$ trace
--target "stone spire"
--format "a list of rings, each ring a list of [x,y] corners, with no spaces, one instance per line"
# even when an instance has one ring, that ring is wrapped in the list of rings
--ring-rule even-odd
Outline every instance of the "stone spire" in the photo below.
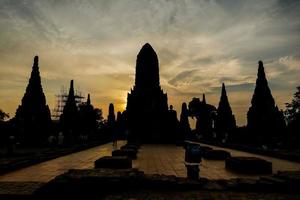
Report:
[[[46,104],[46,102],[45,95],[44,95],[41,83],[41,79],[39,69],[38,63],[39,59],[38,56],[35,56],[34,59],[34,63],[33,63],[31,75],[29,80],[29,84],[27,85],[26,92],[22,100],[22,104],[36,104],[40,106]]]
[[[69,92],[66,104],[64,108],[64,112],[68,112],[70,111],[75,112],[75,110],[77,111],[78,109],[76,103],[74,89],[74,81],[72,80],[71,79],[70,84]]]
[[[114,107],[113,103],[110,103],[109,107],[108,122],[109,125],[113,125],[114,124],[116,119],[115,118]]]
[[[261,141],[267,144],[271,139],[271,138],[275,136],[285,128],[285,124],[282,113],[278,109],[276,105],[267,81],[264,69],[263,62],[259,60],[258,65],[258,70],[256,84],[253,96],[252,95],[251,105],[247,114],[247,118],[248,122],[247,126],[255,136],[255,133],[258,137],[263,138]]]
[[[170,130],[174,127],[169,127],[169,121],[173,121],[169,118],[172,114],[169,115],[167,94],[164,93],[160,86],[159,77],[159,64],[157,55],[150,44],[146,43],[141,49],[137,56],[136,63],[135,85],[127,96],[126,119],[127,126],[130,133],[128,137],[129,141],[136,141],[148,143],[172,143],[176,140],[174,134]]]
[[[86,104],[89,105],[91,105],[90,94],[88,94],[87,100]]]
[[[159,87],[160,84],[159,79],[159,64],[157,54],[149,43],[146,43],[142,48],[137,56],[136,65],[135,88],[140,89],[150,89]]]
[[[232,114],[232,110],[229,103],[226,91],[225,85],[226,84],[222,83],[222,88],[220,100],[219,105],[217,110],[216,127],[217,132],[219,139],[224,139],[225,135],[226,134],[230,134],[236,127],[236,123],[234,115]]]
[[[91,105],[90,94],[88,94],[86,102],[78,105],[79,111],[79,123],[81,134],[89,135],[95,132],[97,127],[97,114],[92,104]]]
[[[185,139],[189,139],[191,130],[188,118],[188,110],[187,105],[184,101],[184,103],[182,103],[182,105],[179,124],[180,134],[180,138],[178,138],[183,140]]]
[[[251,101],[252,106],[256,107],[265,107],[265,106],[269,107],[273,107],[275,106],[275,102],[273,96],[272,96],[270,88],[269,88],[265,73],[263,63],[264,62],[260,61],[258,63],[258,70],[256,84],[255,90]]]
[[[220,100],[218,108],[218,111],[223,112],[230,114],[232,114],[232,112],[228,99],[226,90],[225,85],[226,84],[222,83],[222,87]]]
[[[76,102],[74,91],[74,82],[72,79],[70,82],[70,85],[68,97],[65,105],[63,109],[63,112],[60,118],[60,123],[63,131],[66,137],[66,141],[67,143],[71,143],[78,133],[79,119],[79,113],[78,108]]]
[[[202,103],[203,102],[205,104],[206,104],[206,100],[205,93],[203,93]]]
[[[21,105],[17,108],[15,119],[16,117],[16,125],[19,129],[24,131],[22,137],[26,143],[37,143],[46,138],[49,133],[50,127],[52,122],[51,121],[50,111],[48,105],[46,105],[46,99],[42,88],[38,62],[39,61],[38,56],[35,56],[31,74],[28,85],[27,86],[26,91],[22,99]]]

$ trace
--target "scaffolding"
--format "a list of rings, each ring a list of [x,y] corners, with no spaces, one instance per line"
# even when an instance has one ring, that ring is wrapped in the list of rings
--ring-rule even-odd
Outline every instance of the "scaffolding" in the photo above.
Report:
[[[55,107],[52,111],[52,116],[51,116],[53,120],[59,120],[60,117],[63,112],[63,110],[68,98],[68,90],[63,86],[62,86],[59,94],[55,95],[56,102],[56,106]],[[85,98],[83,94],[80,90],[76,89],[74,90],[75,94],[74,94],[77,107],[78,106],[83,103],[84,98]]]

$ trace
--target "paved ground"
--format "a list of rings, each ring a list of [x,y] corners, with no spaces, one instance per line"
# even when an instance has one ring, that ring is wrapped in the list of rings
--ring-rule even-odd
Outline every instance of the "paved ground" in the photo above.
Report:
[[[173,192],[167,191],[151,191],[145,190],[147,191],[140,191],[114,194],[105,196],[103,199],[108,200],[134,200],[138,199],[157,200],[170,200],[168,199],[177,200],[187,199],[192,200],[249,200],[300,200],[300,194],[284,194],[270,193],[238,192],[232,192],[228,191],[224,192],[218,191],[197,191],[177,192],[171,191]]]
[[[29,181],[46,182],[50,180],[56,176],[61,174],[73,168],[79,169],[90,168],[94,168],[94,161],[99,158],[103,156],[111,155],[112,148],[112,144],[110,142],[109,144],[101,145],[90,149],[64,156],[51,160],[44,162],[28,167],[12,172],[0,176],[0,181]],[[125,143],[123,142],[119,142],[119,146]]]
[[[178,147],[171,145],[143,145],[140,150],[137,161],[134,161],[134,167],[138,168],[147,173],[153,173],[171,175],[186,177],[186,170],[183,163],[184,161],[184,150],[182,147]],[[229,171],[225,169],[225,162],[221,161],[209,160],[203,159],[200,168],[200,176],[211,179],[227,179],[240,177],[251,178],[256,178],[259,176],[251,175],[239,174]],[[300,171],[300,163],[274,158],[266,156],[262,156],[241,151],[217,147],[216,146],[204,145],[205,146],[209,146],[215,149],[220,149],[225,150],[230,152],[232,156],[253,156],[268,160],[273,163],[273,173],[276,173],[278,171],[289,171],[287,170]]]
[[[50,180],[56,176],[65,172],[72,168],[78,169],[93,168],[95,160],[103,156],[111,155],[112,148],[112,144],[106,144],[83,151],[75,153],[25,168],[0,176],[0,181],[32,181],[45,182]],[[156,173],[161,174],[181,176],[185,177],[186,175],[185,167],[183,163],[184,151],[182,147],[177,147],[173,145],[143,145],[140,150],[137,160],[134,161],[134,166],[148,173]],[[237,177],[251,177],[256,178],[256,176],[249,176],[238,174],[225,170],[225,166],[224,161],[218,161],[202,160],[200,176],[212,179],[227,179]],[[256,156],[271,161],[273,164],[273,171],[274,173],[280,170],[300,170],[300,163],[293,162],[265,156],[260,156],[235,150],[229,150],[233,156]],[[223,149],[225,148],[214,147],[214,149]],[[120,146],[123,142],[119,143]]]

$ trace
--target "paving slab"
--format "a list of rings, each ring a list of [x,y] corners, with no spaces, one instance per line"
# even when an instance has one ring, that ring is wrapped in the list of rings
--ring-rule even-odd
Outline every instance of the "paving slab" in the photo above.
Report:
[[[28,167],[9,173],[0,176],[0,181],[27,181],[46,182],[63,173],[71,169],[77,169],[94,168],[94,162],[101,157],[106,156],[110,156],[113,148],[111,143],[102,145],[86,150],[51,160],[32,166]],[[138,154],[138,159],[133,160],[133,167],[141,170],[148,174],[159,174],[172,175],[182,177],[186,177],[186,169],[184,163],[184,149],[181,147],[173,145],[152,145],[142,145]],[[225,162],[221,161],[209,160],[203,159],[200,168],[200,177],[211,179],[249,178],[259,179],[257,175],[248,175],[236,173],[225,169]],[[219,149],[229,151],[232,156],[252,156],[262,158],[273,163],[273,173],[277,173],[279,171],[300,171],[300,163],[264,156],[249,153],[235,150],[210,146],[214,149]],[[127,142],[123,141],[118,143],[119,148]]]

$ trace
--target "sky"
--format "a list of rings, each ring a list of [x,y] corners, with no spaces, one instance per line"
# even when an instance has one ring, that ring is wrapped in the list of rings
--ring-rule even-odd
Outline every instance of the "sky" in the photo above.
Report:
[[[174,105],[179,117],[182,102],[189,102],[194,97],[201,97],[204,92],[208,103],[218,106],[222,81],[227,87],[228,98],[239,126],[246,124],[246,117],[255,85],[258,61],[263,60],[268,81],[277,105],[284,110],[286,102],[290,102],[300,81],[300,1],[280,0],[177,0],[57,0],[0,0],[0,108],[13,117],[24,93],[31,70],[34,55],[40,55],[40,70],[44,92],[51,110],[56,106],[55,95],[59,93],[62,87],[68,88],[70,80],[74,79],[75,87],[85,95],[91,94],[92,105],[103,109],[104,117],[108,114],[108,103],[114,103],[116,112],[125,109],[127,95],[134,83],[136,56],[144,43],[150,43],[158,55],[160,66],[160,80],[162,88],[168,95],[168,103]]]

